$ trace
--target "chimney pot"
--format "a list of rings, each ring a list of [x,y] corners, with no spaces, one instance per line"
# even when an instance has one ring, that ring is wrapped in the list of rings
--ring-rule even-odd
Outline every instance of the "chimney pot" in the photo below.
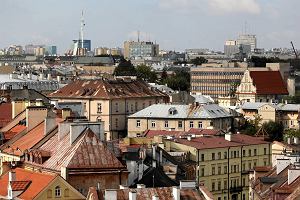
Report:
[[[16,175],[15,171],[10,171],[9,174],[9,182],[14,181],[16,181]]]
[[[180,188],[175,186],[172,188],[172,193],[174,200],[180,200]]]
[[[137,195],[136,192],[137,191],[132,190],[130,191],[129,192],[129,200],[136,200]]]

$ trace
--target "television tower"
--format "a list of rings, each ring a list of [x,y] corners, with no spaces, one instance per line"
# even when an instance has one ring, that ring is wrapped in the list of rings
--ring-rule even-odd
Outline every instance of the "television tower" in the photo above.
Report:
[[[81,44],[81,48],[84,48],[83,43],[84,45],[84,29],[85,23],[84,18],[84,14],[83,9],[81,15],[81,19],[80,34]]]

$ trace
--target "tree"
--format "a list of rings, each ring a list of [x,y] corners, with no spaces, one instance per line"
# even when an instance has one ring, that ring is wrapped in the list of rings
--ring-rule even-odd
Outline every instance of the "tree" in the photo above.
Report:
[[[135,68],[132,64],[131,61],[128,61],[124,59],[122,59],[119,64],[118,67],[115,68],[114,75],[117,76],[136,76],[137,73]]]
[[[157,76],[156,74],[151,67],[144,65],[139,65],[136,67],[137,77],[138,78],[144,80],[144,81],[149,82],[155,83],[157,80]]]
[[[176,69],[175,71],[174,69],[175,75],[170,76],[163,80],[162,79],[162,84],[166,84],[171,88],[174,90],[187,91],[189,91],[190,87],[190,76],[189,72],[184,70],[185,69]]]
[[[203,57],[197,57],[195,58],[190,60],[189,62],[190,64],[199,65],[203,65],[201,64],[206,63],[209,61]]]
[[[283,140],[283,134],[284,128],[282,124],[277,122],[271,121],[263,123],[263,128],[268,134],[271,140],[274,141],[274,140],[281,141]]]

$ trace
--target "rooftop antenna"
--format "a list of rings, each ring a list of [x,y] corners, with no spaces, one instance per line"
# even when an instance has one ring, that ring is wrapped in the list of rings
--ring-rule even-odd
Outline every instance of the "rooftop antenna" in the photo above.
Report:
[[[140,42],[140,31],[138,31],[138,42]]]
[[[84,36],[84,29],[85,23],[84,18],[84,14],[83,9],[81,15],[81,19],[80,34],[81,44],[81,48],[85,47],[83,46]]]

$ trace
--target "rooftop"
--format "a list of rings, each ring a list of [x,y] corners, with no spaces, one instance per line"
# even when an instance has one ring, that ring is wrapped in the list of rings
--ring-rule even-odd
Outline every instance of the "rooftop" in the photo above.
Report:
[[[218,118],[232,117],[232,116],[228,111],[221,107],[216,104],[198,105],[200,106],[190,105],[181,105],[159,104],[154,104],[134,114],[129,116],[131,118],[158,118],[165,119],[163,118],[174,119],[180,119],[193,118],[197,119]],[[172,111],[172,113],[169,112]]]
[[[150,86],[143,81],[135,80],[128,80],[118,79],[116,80],[78,80],[69,84],[62,88],[50,94],[49,97],[54,98],[93,98],[100,99],[124,98],[145,97],[156,97],[154,96],[163,97],[167,97],[167,95],[157,89]]]

